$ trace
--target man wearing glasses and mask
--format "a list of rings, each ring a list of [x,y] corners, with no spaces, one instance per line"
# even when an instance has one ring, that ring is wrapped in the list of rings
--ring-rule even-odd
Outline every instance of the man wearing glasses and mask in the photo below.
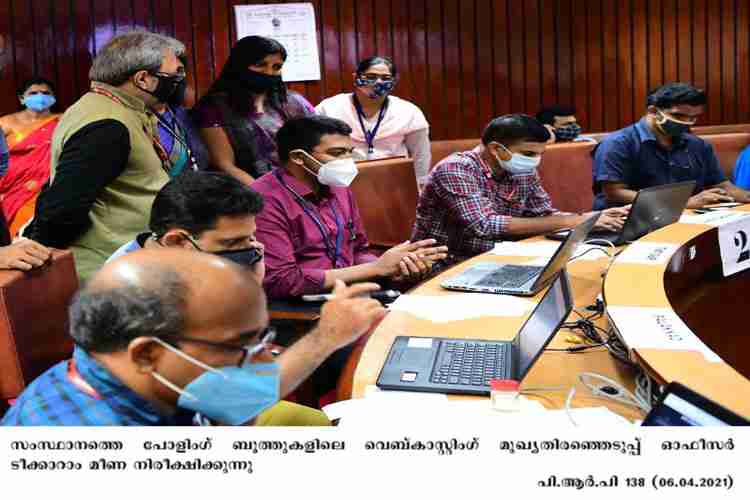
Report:
[[[247,279],[244,269],[226,259],[200,252],[161,248],[135,252],[108,264],[92,278],[71,306],[71,333],[76,345],[72,359],[52,367],[26,388],[2,420],[2,425],[113,425],[164,426],[205,424],[226,425],[294,425],[304,407],[285,402],[284,417],[273,416],[279,399],[291,392],[332,352],[357,339],[385,315],[385,311],[375,299],[357,298],[378,288],[373,284],[360,284],[347,288],[341,281],[335,285],[335,298],[324,305],[318,326],[275,359],[266,348],[274,337],[268,326],[265,294],[257,282]]]
[[[256,217],[263,207],[263,198],[251,188],[228,174],[209,172],[186,172],[167,183],[157,194],[152,206],[148,230],[142,232],[133,240],[122,246],[109,258],[108,262],[140,249],[166,247],[200,251],[222,256],[250,269],[258,282],[262,283],[265,273],[265,266],[263,260],[264,246],[256,238]]]
[[[39,196],[34,220],[24,235],[45,245],[60,248],[70,248],[73,252],[79,277],[84,281],[100,268],[109,256],[146,226],[154,196],[169,179],[174,159],[161,142],[157,128],[158,120],[156,113],[179,89],[185,78],[184,65],[180,59],[185,50],[182,43],[170,37],[142,31],[134,31],[117,36],[100,49],[90,68],[91,89],[64,113],[52,139],[51,174],[49,183]]]
[[[691,180],[697,181],[694,195],[688,201],[687,208],[698,208],[715,203],[728,202],[750,203],[750,192],[738,187],[726,179],[711,145],[688,132],[703,112],[707,101],[704,91],[684,83],[669,83],[655,90],[647,98],[647,114],[635,124],[607,135],[594,151],[593,177],[595,194],[594,210],[632,203],[639,189]]]

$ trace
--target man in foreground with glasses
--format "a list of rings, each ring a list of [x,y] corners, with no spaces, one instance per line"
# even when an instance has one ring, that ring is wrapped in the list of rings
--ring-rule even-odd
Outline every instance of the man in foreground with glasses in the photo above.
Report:
[[[647,98],[647,114],[635,124],[607,135],[594,151],[593,179],[595,195],[594,210],[632,203],[639,189],[691,180],[696,180],[695,194],[689,200],[686,208],[699,208],[707,205],[726,202],[750,203],[750,192],[738,187],[726,179],[712,146],[702,139],[689,133],[690,129],[704,111],[707,100],[704,91],[684,83],[669,83],[653,91]]]
[[[2,425],[137,425],[141,426],[214,424],[219,425],[284,425],[288,422],[270,422],[264,413],[305,379],[332,352],[356,340],[384,316],[385,311],[376,300],[358,297],[378,288],[373,284],[358,284],[347,288],[341,281],[335,285],[335,298],[324,305],[318,326],[275,359],[265,348],[273,337],[269,330],[265,296],[259,284],[247,278],[243,269],[230,261],[205,253],[171,249],[145,249],[123,257],[108,264],[94,276],[76,298],[70,310],[71,333],[76,345],[73,358],[54,366],[29,385],[2,419]]]

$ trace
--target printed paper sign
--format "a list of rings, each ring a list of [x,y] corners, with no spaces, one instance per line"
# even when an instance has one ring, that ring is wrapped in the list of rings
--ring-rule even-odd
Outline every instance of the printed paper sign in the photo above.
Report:
[[[703,214],[694,214],[682,215],[678,222],[682,223],[707,225],[717,227],[750,217],[750,212],[732,211],[715,211]]]
[[[609,306],[607,311],[627,346],[631,349],[656,349],[697,351],[702,353],[708,362],[722,362],[721,358],[702,342],[678,316],[674,311],[668,308]]]
[[[679,246],[675,244],[650,242],[634,242],[627,247],[617,258],[617,262],[656,265],[662,265],[666,264],[674,253],[675,253]]]
[[[746,269],[750,267],[750,218],[744,218],[731,223],[723,225],[718,228],[718,235],[724,276],[729,276]]]
[[[287,51],[287,58],[283,66],[282,75],[284,81],[288,82],[317,80],[321,80],[320,63],[317,39],[314,6],[310,3],[290,3],[284,4],[235,5],[235,14],[238,40],[246,36],[257,35],[273,39],[281,43]]]

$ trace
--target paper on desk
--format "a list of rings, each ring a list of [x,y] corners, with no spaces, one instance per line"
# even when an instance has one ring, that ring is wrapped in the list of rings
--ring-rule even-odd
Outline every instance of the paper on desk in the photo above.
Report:
[[[560,245],[560,243],[555,241],[549,241],[527,242],[528,243],[509,241],[495,243],[494,249],[489,253],[493,255],[504,256],[518,256],[541,257],[551,257]]]
[[[750,212],[732,211],[727,210],[725,211],[714,211],[703,214],[683,214],[680,218],[678,222],[688,224],[699,224],[717,227],[750,216]]]
[[[561,243],[553,241],[524,242],[500,242],[496,243],[494,249],[490,251],[490,255],[507,256],[540,257],[530,262],[523,262],[524,265],[545,265],[557,250]],[[595,260],[606,256],[604,252],[606,248],[595,245],[586,245],[582,244],[577,247],[574,257],[580,255],[580,260]],[[592,251],[586,252],[592,249],[597,249]]]
[[[618,263],[634,263],[639,264],[662,265],[668,262],[680,246],[676,244],[649,242],[642,242],[636,241],[628,246],[625,250],[618,255],[617,260]]]
[[[470,400],[462,400],[434,399],[427,403],[406,399],[384,397],[356,399],[338,402],[325,406],[323,410],[330,420],[339,420],[339,427],[362,427],[382,429],[392,427],[401,429],[412,426],[422,427],[427,420],[431,425],[443,423],[449,427],[460,421],[466,427],[470,422],[495,421],[502,420],[505,429],[514,425],[520,427],[538,426],[569,427],[573,425],[570,417],[581,427],[624,425],[632,425],[627,420],[604,407],[571,409],[569,417],[565,410],[547,410],[537,401],[521,396],[522,410],[517,412],[494,411],[489,398]],[[401,391],[382,391],[390,393]]]
[[[486,316],[522,316],[534,307],[535,303],[527,299],[506,295],[475,293],[456,293],[450,295],[432,296],[402,295],[388,306],[390,310],[406,312],[421,318],[436,322],[446,322]]]
[[[608,306],[607,311],[627,345],[631,349],[660,349],[697,351],[703,354],[708,362],[722,362],[721,358],[700,340],[678,316],[673,310],[666,308],[619,306]]]

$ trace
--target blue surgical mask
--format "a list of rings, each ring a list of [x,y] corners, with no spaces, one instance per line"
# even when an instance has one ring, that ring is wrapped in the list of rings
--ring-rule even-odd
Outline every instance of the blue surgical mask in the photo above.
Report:
[[[31,94],[33,95],[26,96],[23,100],[24,105],[28,108],[32,110],[37,112],[41,112],[45,111],[50,108],[55,104],[56,100],[54,96],[45,94]]]
[[[183,388],[180,388],[156,372],[152,372],[154,378],[179,394],[177,405],[181,408],[193,411],[216,422],[228,425],[239,425],[247,423],[259,414],[279,401],[280,379],[278,363],[245,363],[242,367],[230,366],[215,368],[205,364],[158,338],[154,337],[155,341],[184,359],[202,368],[206,371]]]
[[[539,165],[541,160],[541,156],[531,157],[516,153],[511,152],[508,148],[501,144],[497,143],[511,155],[511,159],[507,161],[503,160],[495,154],[496,159],[502,168],[513,176],[520,175],[529,175],[534,173]]]

